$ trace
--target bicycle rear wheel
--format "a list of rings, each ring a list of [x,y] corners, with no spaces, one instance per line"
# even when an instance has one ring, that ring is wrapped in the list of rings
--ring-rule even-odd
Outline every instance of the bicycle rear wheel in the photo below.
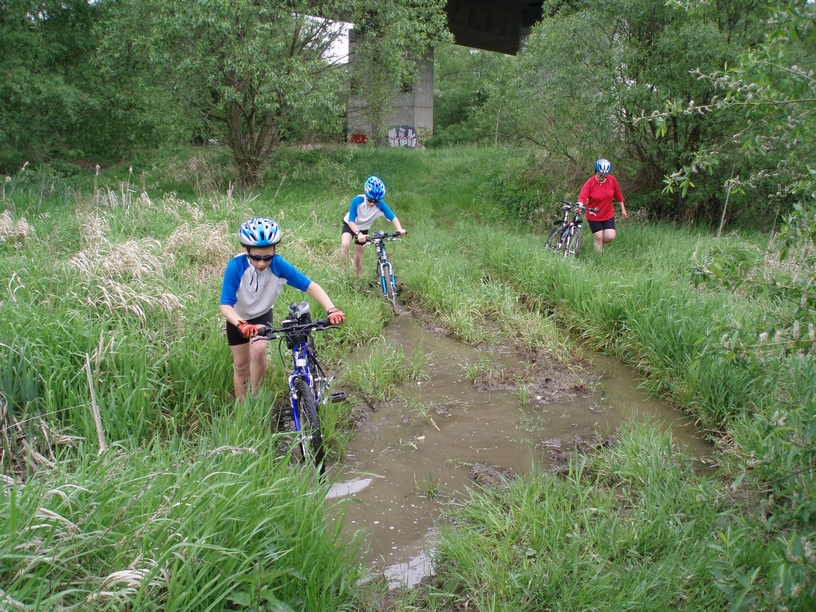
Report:
[[[302,378],[295,383],[295,387],[297,394],[297,407],[300,418],[300,429],[298,443],[304,460],[312,459],[316,466],[320,467],[321,474],[324,470],[323,462],[324,452],[318,410],[312,390]]]
[[[562,247],[560,241],[561,235],[560,235],[562,228],[561,226],[555,226],[549,234],[545,242],[545,248],[557,253]]]

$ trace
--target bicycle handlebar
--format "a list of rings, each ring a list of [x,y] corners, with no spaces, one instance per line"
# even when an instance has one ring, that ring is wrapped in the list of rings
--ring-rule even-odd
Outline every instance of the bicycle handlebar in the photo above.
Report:
[[[290,335],[301,334],[308,331],[321,331],[329,329],[339,328],[340,326],[331,324],[328,318],[324,318],[313,322],[300,324],[292,324],[287,326],[276,328],[272,328],[268,326],[259,326],[256,338],[271,340]]]
[[[561,200],[557,202],[563,204],[562,209],[565,210],[571,210],[574,208],[587,212],[596,213],[600,211],[600,209],[589,207],[579,204],[574,204],[568,201]]]
[[[398,232],[394,232],[390,233],[382,231],[376,231],[373,235],[369,236],[369,239],[362,243],[358,241],[356,237],[355,238],[354,243],[361,246],[365,246],[371,243],[376,240],[380,240],[399,241],[404,234]]]

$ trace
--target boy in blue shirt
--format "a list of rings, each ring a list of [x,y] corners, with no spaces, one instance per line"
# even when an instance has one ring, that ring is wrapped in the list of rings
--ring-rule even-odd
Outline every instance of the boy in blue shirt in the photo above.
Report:
[[[351,242],[356,239],[354,254],[354,266],[356,275],[361,276],[362,266],[363,246],[367,239],[369,230],[378,217],[384,217],[393,223],[398,233],[402,234],[406,233],[395,215],[382,198],[385,194],[385,187],[382,181],[376,176],[371,176],[366,181],[364,187],[364,194],[356,196],[352,199],[349,211],[344,217],[341,238],[341,252],[344,260],[348,260]]]
[[[250,339],[257,335],[259,326],[272,326],[272,309],[284,285],[288,284],[310,295],[327,310],[329,322],[333,325],[342,324],[345,320],[345,314],[334,305],[324,290],[276,253],[276,245],[282,238],[282,231],[274,220],[258,217],[249,220],[242,224],[238,232],[239,240],[246,251],[230,260],[225,271],[220,302],[220,311],[227,321],[226,328],[228,342],[233,356],[235,397],[240,398],[246,395],[248,378],[252,393],[256,393],[266,374],[267,368],[267,340],[259,339],[250,343]]]

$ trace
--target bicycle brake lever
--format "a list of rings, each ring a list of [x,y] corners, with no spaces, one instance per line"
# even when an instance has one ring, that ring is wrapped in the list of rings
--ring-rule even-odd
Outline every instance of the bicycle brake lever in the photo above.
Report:
[[[250,339],[251,343],[257,340],[272,340],[277,338],[278,336],[271,334],[271,328],[268,326],[259,326],[258,332],[255,336]]]
[[[338,325],[334,325],[330,323],[328,318],[324,318],[318,320],[314,322],[316,326],[314,329],[319,330],[337,328],[341,327]]]

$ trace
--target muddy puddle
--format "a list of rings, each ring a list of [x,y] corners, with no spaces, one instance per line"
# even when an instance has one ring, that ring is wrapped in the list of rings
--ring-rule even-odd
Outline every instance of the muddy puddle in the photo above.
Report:
[[[713,449],[698,436],[690,419],[638,387],[640,381],[634,371],[612,358],[594,355],[590,373],[573,388],[563,384],[563,393],[552,392],[549,398],[526,391],[510,390],[511,385],[485,384],[484,377],[510,378],[530,366],[510,351],[470,348],[452,338],[431,332],[410,314],[399,314],[384,332],[387,342],[409,354],[424,352],[426,378],[398,389],[403,401],[378,406],[362,423],[350,443],[345,461],[331,468],[329,475],[333,484],[328,496],[336,520],[342,520],[344,533],[350,541],[362,542],[361,558],[372,573],[385,574],[391,587],[412,586],[432,572],[431,556],[434,544],[434,522],[448,502],[465,497],[466,489],[482,478],[497,478],[505,469],[524,475],[533,465],[556,470],[576,447],[599,442],[626,418],[651,419],[671,428],[676,447],[701,460]]]

